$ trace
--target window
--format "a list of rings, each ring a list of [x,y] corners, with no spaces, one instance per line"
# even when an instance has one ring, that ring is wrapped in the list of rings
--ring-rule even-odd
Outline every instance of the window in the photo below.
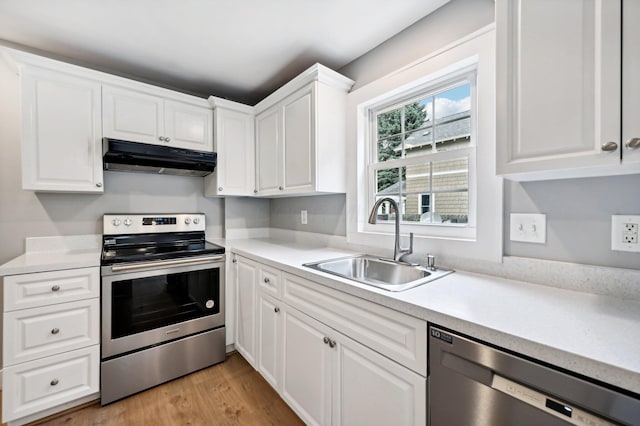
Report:
[[[472,129],[475,112],[473,95],[475,80],[475,73],[467,73],[461,76],[457,75],[444,84],[422,87],[391,103],[374,106],[369,110],[371,129],[369,169],[373,183],[370,193],[370,205],[380,198],[391,198],[399,204],[401,222],[418,225],[463,226],[468,225],[473,214],[469,201],[470,182],[469,163],[473,158],[475,142]],[[379,222],[395,220],[395,212],[390,215],[388,203],[383,203],[377,213]]]
[[[348,96],[347,132],[352,143],[347,146],[347,153],[352,161],[349,170],[346,216],[347,242],[389,251],[394,242],[396,212],[386,203],[376,212],[378,219],[374,225],[368,222],[372,206],[383,196],[399,202],[400,229],[403,245],[407,244],[406,235],[414,232],[414,252],[412,261],[421,262],[423,254],[434,253],[442,258],[502,261],[502,178],[495,176],[496,100],[495,79],[495,30],[489,26],[351,92]]]

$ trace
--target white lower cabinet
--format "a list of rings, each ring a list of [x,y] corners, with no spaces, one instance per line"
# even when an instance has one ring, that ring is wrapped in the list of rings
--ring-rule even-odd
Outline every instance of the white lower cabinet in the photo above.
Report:
[[[12,366],[3,370],[2,409],[3,421],[10,421],[21,418],[82,397],[99,391],[99,371],[100,351],[99,344],[89,347]]]
[[[258,292],[258,321],[257,328],[258,350],[257,369],[270,384],[274,389],[278,389],[280,384],[282,349],[281,343],[282,335],[282,303],[271,297]]]
[[[99,282],[99,267],[42,272],[1,277],[4,297],[3,330],[3,354],[2,421],[18,424],[27,423],[98,397],[100,352],[99,337],[100,323]]]
[[[307,424],[314,425],[425,425],[426,421],[426,379],[293,308],[287,307],[284,313],[284,336],[282,397]]]
[[[331,395],[332,373],[332,355],[328,345],[328,339],[331,329],[319,322],[291,308],[286,308],[284,314],[283,352],[282,356],[283,368],[283,378],[281,392],[281,396],[302,419],[307,425],[324,425],[331,424]]]
[[[302,278],[236,255],[239,278],[244,273],[244,279],[238,282],[238,296],[238,312],[244,309],[245,315],[238,315],[238,329],[255,331],[238,334],[239,352],[256,368],[307,425],[426,425],[426,322],[382,306],[343,293]]]
[[[238,256],[235,257],[236,279],[236,334],[235,347],[240,354],[255,368],[255,364],[256,344],[255,340],[256,318],[256,283],[258,275],[258,264]]]

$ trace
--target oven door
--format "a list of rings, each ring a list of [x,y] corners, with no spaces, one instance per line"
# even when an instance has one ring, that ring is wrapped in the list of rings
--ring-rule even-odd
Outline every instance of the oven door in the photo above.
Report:
[[[200,332],[224,326],[225,275],[224,264],[224,256],[212,256],[205,258],[188,258],[176,260],[106,266],[102,268],[102,359],[108,358]]]

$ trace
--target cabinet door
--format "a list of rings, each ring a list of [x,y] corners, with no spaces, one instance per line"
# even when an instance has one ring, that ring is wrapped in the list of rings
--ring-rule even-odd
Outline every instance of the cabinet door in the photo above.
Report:
[[[313,84],[287,98],[283,106],[284,135],[283,139],[284,157],[284,176],[283,181],[284,190],[290,192],[303,192],[313,190],[315,167],[315,120],[314,93]]]
[[[3,352],[3,361],[5,365],[12,365],[92,345],[99,344],[100,325],[100,315],[99,298],[90,299],[4,313],[3,326],[4,339]]]
[[[274,389],[279,390],[280,384],[280,376],[282,355],[281,354],[281,341],[282,327],[281,302],[258,291],[258,354],[257,369],[267,381],[271,384]]]
[[[214,111],[214,150],[217,154],[217,163],[216,170],[205,178],[205,196],[226,195],[246,196],[254,194],[255,184],[254,119],[253,115],[217,107]]]
[[[620,164],[620,77],[621,55],[620,0],[602,1],[562,0],[498,0],[496,4],[497,44],[498,131],[497,135],[498,173],[516,175],[520,173],[543,172],[538,178],[550,178],[607,174],[603,169]],[[603,146],[611,141],[609,150]]]
[[[162,125],[163,115],[163,99],[158,97],[130,90],[106,86],[103,86],[102,92],[103,114],[103,133],[104,137],[144,143],[165,145]]]
[[[177,101],[165,100],[164,105],[164,131],[163,135],[168,146],[209,152],[213,151],[213,113],[211,109]]]
[[[22,159],[23,189],[41,191],[78,192],[103,192],[102,148],[101,139],[100,84],[69,75],[35,67],[24,67],[22,74]]]
[[[291,308],[285,306],[283,324],[283,378],[281,388],[281,396],[302,419],[307,425],[328,425],[331,421],[331,400],[332,360],[328,345],[324,342],[324,338],[328,336],[330,329],[317,321]]]
[[[337,344],[332,350],[335,354],[336,360],[334,371],[332,414],[334,426],[359,424],[371,426],[378,425],[426,425],[426,378],[407,369],[372,350],[344,336],[334,333]]]
[[[279,193],[282,189],[280,182],[280,178],[282,163],[281,128],[281,110],[278,106],[263,113],[256,118],[256,175],[258,195],[267,195]]]
[[[235,347],[251,365],[255,367],[256,345],[256,284],[258,277],[258,268],[257,264],[241,257],[236,257],[237,262],[236,289],[236,338]]]
[[[93,394],[99,392],[100,345],[94,345],[89,347],[29,362],[17,364],[4,369],[3,374],[2,421],[8,422]]]
[[[623,70],[622,95],[623,99],[622,140],[625,146],[623,150],[623,164],[633,166],[635,171],[640,172],[640,52],[638,48],[640,44],[640,28],[638,24],[640,17],[640,2],[636,0],[624,0],[623,5],[624,10],[623,19]]]

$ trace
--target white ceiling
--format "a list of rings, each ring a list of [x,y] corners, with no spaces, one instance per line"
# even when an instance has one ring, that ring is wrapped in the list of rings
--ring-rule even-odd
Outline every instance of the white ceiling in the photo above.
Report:
[[[253,104],[315,62],[338,69],[370,50],[447,2],[449,0],[127,0],[0,0],[0,39],[40,51],[57,58],[205,96],[211,94]]]

